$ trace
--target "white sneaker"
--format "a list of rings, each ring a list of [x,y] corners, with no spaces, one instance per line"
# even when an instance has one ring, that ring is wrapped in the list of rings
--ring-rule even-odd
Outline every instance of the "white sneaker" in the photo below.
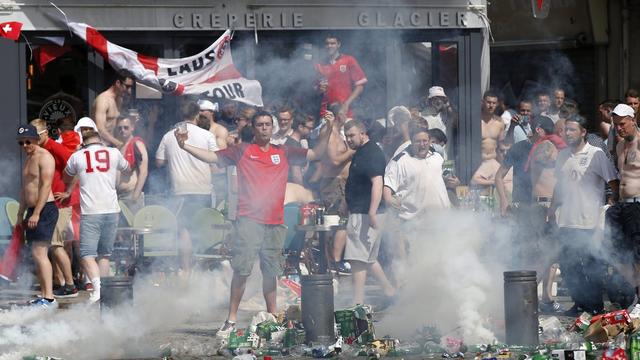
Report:
[[[218,338],[222,339],[226,339],[230,337],[231,332],[235,331],[236,323],[232,321],[226,320],[221,328],[217,331],[216,336]]]
[[[90,294],[89,299],[89,303],[92,304],[93,304],[99,301],[100,299],[100,292],[98,291],[94,291]]]

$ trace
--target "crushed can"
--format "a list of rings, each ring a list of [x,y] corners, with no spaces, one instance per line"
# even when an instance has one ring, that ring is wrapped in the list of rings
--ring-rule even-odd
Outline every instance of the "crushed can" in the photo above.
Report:
[[[313,204],[305,204],[300,207],[300,225],[314,225],[315,220],[314,215],[315,217]]]
[[[629,350],[629,360],[640,360],[640,332],[637,332],[630,335],[629,336],[628,348]]]
[[[562,349],[558,350],[553,350],[551,353],[551,360],[587,360],[587,355],[585,350],[567,350]]]
[[[615,348],[617,349],[608,349],[604,351],[601,357],[601,360],[628,360],[628,358],[625,350],[620,348]]]
[[[592,321],[593,317],[592,315],[586,312],[584,312],[575,320],[574,325],[575,329],[579,332],[582,333],[587,330],[587,329],[590,325]]]

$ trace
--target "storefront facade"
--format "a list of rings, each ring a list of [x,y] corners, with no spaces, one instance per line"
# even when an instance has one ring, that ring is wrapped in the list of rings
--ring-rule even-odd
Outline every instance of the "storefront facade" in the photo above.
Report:
[[[184,3],[179,1],[140,1],[135,4],[123,1],[104,3],[96,1],[58,4],[70,21],[86,23],[99,30],[112,42],[148,55],[163,57],[184,57],[201,51],[228,28],[235,29],[232,45],[234,61],[243,74],[262,83],[265,103],[279,101],[305,86],[306,67],[322,56],[324,36],[330,32],[341,37],[343,53],[355,56],[370,80],[356,106],[373,119],[383,118],[388,109],[396,105],[410,105],[425,97],[430,86],[441,85],[459,112],[458,129],[452,144],[456,149],[457,168],[462,179],[468,179],[480,160],[480,103],[484,77],[481,68],[487,2],[462,0],[444,1],[352,1],[347,3],[323,1],[284,1],[274,4],[264,1],[192,1]],[[2,119],[6,131],[0,133],[0,150],[11,160],[21,156],[12,131],[20,123],[40,115],[53,116],[59,105],[51,102],[53,95],[62,91],[79,99],[78,116],[89,113],[94,97],[108,87],[106,74],[111,70],[101,57],[67,29],[61,13],[46,1],[26,1],[20,5],[0,4],[0,22],[17,21],[24,23],[23,32],[30,45],[23,38],[18,42],[0,41],[0,76],[4,81],[5,89],[0,100],[5,110]],[[152,104],[162,104],[165,127],[176,120],[170,109],[176,100],[165,94],[161,99],[145,95],[139,88],[135,106],[145,109]],[[42,67],[28,47],[51,46],[53,40],[68,47],[64,54]],[[16,196],[19,163],[15,160],[7,165],[8,176],[1,192]]]

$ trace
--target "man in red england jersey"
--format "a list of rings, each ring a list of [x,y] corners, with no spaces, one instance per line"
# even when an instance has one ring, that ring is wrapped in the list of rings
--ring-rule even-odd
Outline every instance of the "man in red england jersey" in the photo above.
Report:
[[[355,58],[351,56],[342,54],[339,51],[341,44],[337,36],[330,35],[325,38],[325,48],[327,52],[327,58],[325,63],[316,64],[316,69],[319,73],[321,77],[318,87],[320,91],[324,94],[321,107],[321,112],[324,113],[330,104],[338,103],[341,104],[339,114],[347,118],[353,117],[350,107],[353,102],[363,91],[364,85],[367,81],[365,74]]]
[[[187,144],[183,136],[176,132],[176,137],[181,148],[203,161],[221,166],[236,165],[238,175],[238,214],[236,222],[236,237],[232,251],[232,265],[233,271],[228,318],[218,332],[218,337],[227,337],[235,328],[238,308],[244,292],[247,279],[258,255],[263,279],[263,292],[268,312],[273,314],[277,312],[276,299],[277,277],[283,273],[284,267],[283,247],[286,229],[283,223],[284,211],[283,207],[289,165],[304,165],[305,161],[317,160],[324,155],[328,142],[334,117],[329,111],[325,117],[326,124],[322,130],[315,149],[308,149],[270,144],[273,131],[273,119],[270,113],[259,110],[252,118],[254,137],[253,143],[244,143],[214,152]]]

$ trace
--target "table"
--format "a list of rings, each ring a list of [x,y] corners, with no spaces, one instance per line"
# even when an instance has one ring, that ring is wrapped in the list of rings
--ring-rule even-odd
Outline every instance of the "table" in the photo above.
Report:
[[[118,227],[117,230],[119,232],[128,232],[133,233],[133,243],[134,259],[138,259],[144,257],[144,236],[150,234],[163,234],[176,233],[178,229],[171,227],[172,228],[149,227]]]
[[[317,233],[319,238],[319,249],[320,253],[319,266],[319,274],[327,274],[326,242],[326,233],[344,229],[347,227],[344,225],[298,225],[296,230],[303,231],[308,231]]]

